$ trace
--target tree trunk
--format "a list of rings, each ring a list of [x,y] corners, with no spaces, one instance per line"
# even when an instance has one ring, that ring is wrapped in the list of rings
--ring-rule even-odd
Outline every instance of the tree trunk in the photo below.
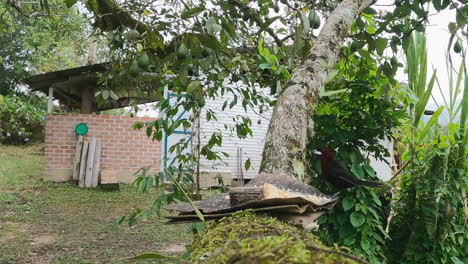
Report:
[[[292,175],[303,181],[306,173],[305,156],[306,147],[308,136],[313,136],[313,123],[311,119],[319,100],[319,92],[327,78],[332,67],[337,62],[340,49],[348,34],[348,30],[356,16],[373,2],[372,0],[344,0],[335,9],[329,17],[305,60],[293,72],[291,80],[286,84],[286,88],[280,96],[274,109],[267,134],[261,163],[260,172]]]
[[[81,104],[80,113],[83,114],[91,114],[94,110],[94,90],[92,86],[88,84],[82,88],[81,93]]]

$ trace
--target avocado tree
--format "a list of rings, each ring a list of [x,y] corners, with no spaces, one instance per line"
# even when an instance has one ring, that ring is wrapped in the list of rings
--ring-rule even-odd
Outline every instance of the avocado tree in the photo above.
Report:
[[[130,78],[146,78],[159,85],[159,93],[167,86],[178,95],[185,94],[184,100],[180,99],[175,108],[163,99],[157,105],[167,118],[166,122],[159,120],[140,125],[146,127],[147,135],[160,140],[163,132],[170,134],[179,126],[190,127],[193,120],[174,120],[179,106],[197,113],[205,104],[205,99],[232,93],[234,99],[225,102],[223,109],[239,103],[246,108],[251,107],[262,109],[273,107],[273,113],[266,138],[260,172],[287,175],[303,180],[307,178],[306,146],[314,134],[313,116],[322,96],[333,97],[346,91],[329,91],[325,89],[327,83],[335,78],[341,67],[363,67],[353,63],[364,63],[373,67],[365,67],[369,72],[362,74],[356,71],[355,76],[359,75],[385,79],[385,89],[390,91],[399,85],[394,76],[401,64],[398,60],[398,50],[408,46],[408,36],[414,31],[424,31],[424,25],[431,13],[449,9],[455,10],[455,19],[447,26],[452,35],[450,47],[456,53],[462,52],[461,45],[466,29],[468,10],[465,0],[412,0],[385,2],[386,9],[380,10],[381,5],[370,0],[316,1],[259,0],[255,1],[239,0],[126,1],[106,0],[66,0],[69,6],[76,4],[84,5],[94,17],[93,26],[109,39],[110,47],[113,51],[113,66],[109,74],[102,76],[102,83],[112,88],[112,82],[117,82]],[[219,134],[214,133],[206,146],[202,147],[200,153],[210,159],[220,159],[222,154],[211,150],[215,146],[221,146],[222,140]],[[235,131],[240,138],[252,134],[249,118],[236,117]],[[270,88],[273,100],[262,95],[257,88]],[[357,77],[352,86],[371,83]],[[207,110],[207,120],[216,120],[216,114]],[[180,155],[181,159],[191,160],[195,157]],[[369,249],[369,244],[363,244],[363,248]],[[374,98],[365,98],[367,103]],[[242,82],[247,86],[237,86]],[[362,216],[358,222],[364,222]]]
[[[449,25],[456,51],[460,50],[458,36],[465,26],[468,9],[464,1],[421,0],[409,1],[395,1],[389,11],[376,11],[371,0],[317,1],[298,1],[272,0],[250,1],[233,0],[213,1],[139,1],[90,0],[82,2],[94,16],[94,26],[110,38],[110,46],[115,51],[115,71],[120,74],[110,74],[107,78],[116,80],[126,73],[136,78],[142,72],[152,72],[153,82],[168,86],[177,93],[188,93],[187,100],[183,102],[185,108],[196,111],[204,105],[204,98],[215,97],[225,93],[234,92],[227,84],[245,83],[251,88],[239,88],[241,97],[225,104],[232,106],[240,101],[244,107],[255,106],[275,106],[266,139],[260,172],[281,173],[304,180],[306,174],[305,153],[308,137],[314,134],[311,118],[321,95],[327,95],[323,87],[340,55],[342,46],[346,43],[354,55],[379,63],[378,73],[389,78],[389,86],[397,84],[393,78],[399,65],[396,55],[401,45],[407,45],[406,38],[413,30],[421,31],[432,7],[437,11],[449,8],[456,10],[456,20]],[[160,138],[163,130],[169,133],[183,121],[171,125],[152,123],[147,129],[154,138]],[[270,87],[277,100],[270,101],[259,95],[254,86]],[[242,119],[236,127],[238,136],[245,136],[250,133],[248,120]],[[161,102],[161,109],[169,117],[177,112]],[[72,6],[78,0],[68,0],[67,5]]]

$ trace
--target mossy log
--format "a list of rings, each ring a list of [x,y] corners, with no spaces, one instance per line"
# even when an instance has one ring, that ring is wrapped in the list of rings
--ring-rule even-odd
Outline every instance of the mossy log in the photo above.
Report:
[[[288,225],[268,216],[257,216],[251,213],[241,212],[230,217],[208,223],[206,229],[195,237],[192,247],[191,259],[192,263],[206,264],[219,264],[223,263],[236,264],[274,264],[278,263],[287,264],[313,263],[334,264],[342,263],[343,264],[368,263],[359,258],[343,252],[325,246],[314,236],[309,232]]]

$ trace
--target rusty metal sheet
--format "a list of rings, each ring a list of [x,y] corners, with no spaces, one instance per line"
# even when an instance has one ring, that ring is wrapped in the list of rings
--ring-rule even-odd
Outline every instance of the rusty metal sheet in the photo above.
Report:
[[[294,222],[294,224],[303,224],[315,221],[315,219],[326,211],[326,210],[317,211],[309,205],[300,206],[296,205],[283,205],[279,206],[274,206],[252,209],[254,212],[258,212],[267,213],[272,216],[282,219],[288,222]],[[196,214],[181,214],[174,216],[167,216],[165,217],[171,220],[165,223],[170,224],[187,223],[200,221]],[[204,214],[205,220],[212,220],[230,216],[236,211],[231,211],[233,212],[222,213]]]
[[[209,199],[194,202],[195,206],[204,214],[219,214],[232,212],[251,208],[252,209],[288,205],[310,205],[316,211],[332,208],[338,198],[336,195],[332,196],[329,196],[322,193],[317,189],[309,185],[303,183],[294,178],[283,175],[275,175],[262,173],[253,180],[248,183],[245,187],[253,187],[264,186],[269,184],[273,185],[277,188],[286,191],[297,194],[298,197],[277,198],[249,201],[238,205],[232,206],[230,204],[230,198],[228,193],[218,195]],[[180,203],[182,204],[169,205],[164,207],[166,210],[177,211],[181,214],[194,214],[194,210],[190,204],[191,203]],[[315,199],[310,199],[311,196]]]

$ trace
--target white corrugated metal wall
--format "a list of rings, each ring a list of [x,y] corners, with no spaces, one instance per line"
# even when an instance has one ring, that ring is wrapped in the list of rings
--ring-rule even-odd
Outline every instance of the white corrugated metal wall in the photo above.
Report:
[[[202,157],[200,161],[201,171],[211,173],[229,173],[235,179],[241,178],[241,173],[244,179],[253,179],[258,173],[261,161],[265,138],[271,116],[272,110],[271,108],[259,115],[258,107],[254,110],[249,107],[245,110],[240,101],[232,108],[229,108],[229,104],[235,96],[231,93],[227,93],[214,99],[207,99],[205,106],[202,110],[200,117],[200,133],[201,147],[207,144],[214,131],[223,134],[222,143],[222,147],[215,147],[214,151],[222,151],[228,153],[230,157],[225,158],[221,161],[211,161]],[[252,120],[251,128],[254,136],[243,139],[238,138],[235,129],[236,119],[243,116],[248,117]],[[382,161],[378,161],[371,157],[371,165],[376,171],[378,177],[385,181],[389,179],[392,171],[389,165]],[[209,109],[217,115],[217,120],[212,120],[208,121],[206,114]],[[251,162],[250,169],[246,171],[244,167],[245,161],[250,158]],[[384,141],[383,145],[389,148],[390,153],[392,153],[392,142]],[[194,127],[193,141],[197,141],[197,129]],[[228,107],[222,112],[222,106],[227,99],[228,101]],[[171,137],[176,137],[172,135],[167,138],[171,143]],[[387,161],[391,164],[391,158]],[[265,90],[264,95],[269,91]]]
[[[210,161],[202,158],[200,163],[202,171],[207,172],[226,172],[231,173],[232,178],[239,178],[243,174],[244,179],[253,179],[258,173],[262,156],[264,141],[271,116],[271,108],[259,115],[259,108],[253,110],[249,107],[245,110],[240,101],[230,110],[229,104],[235,96],[231,93],[229,93],[212,100],[206,100],[206,104],[201,115],[201,146],[207,144],[213,132],[218,132],[223,135],[222,142],[222,147],[215,147],[214,150],[228,153],[231,157],[225,158],[221,161]],[[235,129],[236,122],[232,119],[240,118],[240,116],[249,117],[252,122],[251,128],[254,136],[243,139],[238,138]],[[206,117],[206,113],[208,109],[216,113],[217,117],[216,121],[212,120],[208,121]],[[250,168],[246,171],[244,166],[245,161],[250,158],[251,162]],[[225,100],[228,100],[228,105],[224,111],[221,110]],[[224,129],[226,125],[229,129]]]

